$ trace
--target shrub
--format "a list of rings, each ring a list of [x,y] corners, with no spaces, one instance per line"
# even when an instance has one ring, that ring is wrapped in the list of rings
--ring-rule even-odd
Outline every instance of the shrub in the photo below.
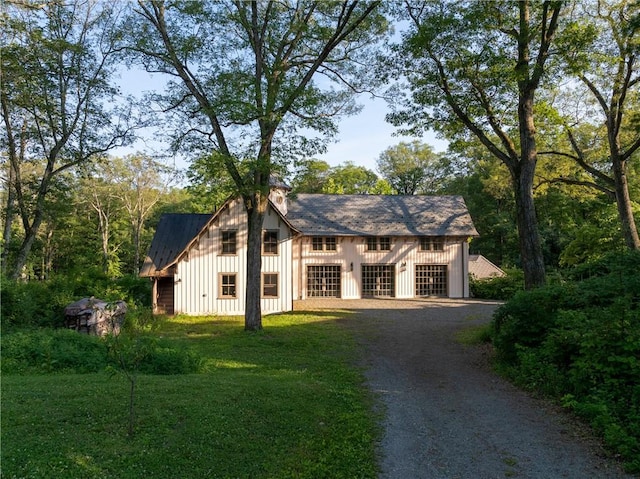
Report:
[[[83,270],[75,274],[57,276],[45,281],[16,282],[4,278],[0,279],[0,286],[2,290],[2,327],[20,326],[53,327],[64,326],[64,307],[80,298],[92,296],[109,301],[124,300],[131,311],[140,308],[150,308],[151,296],[151,287],[148,280],[131,276],[126,276],[119,279],[110,279],[97,270]]]
[[[78,333],[74,331],[63,329],[41,329],[28,331],[16,331],[3,335],[1,340],[2,350],[2,373],[32,374],[57,372],[76,373],[98,372],[107,366],[107,351],[106,344],[97,337]]]
[[[1,370],[3,374],[89,373],[98,372],[108,367],[121,368],[120,357],[116,355],[115,343],[121,348],[118,352],[125,358],[127,367],[135,367],[138,372],[146,374],[185,374],[199,371],[202,359],[188,349],[178,347],[167,341],[161,341],[149,336],[134,337],[123,333],[117,338],[110,336],[103,338],[78,333],[71,330],[42,328],[44,329],[13,331],[2,335],[1,341],[2,355]]]
[[[517,347],[538,347],[544,340],[549,331],[555,324],[558,310],[570,294],[567,287],[558,285],[553,285],[533,290],[518,292],[512,299],[497,309],[493,319],[493,342],[500,359],[507,362],[515,360]]]
[[[640,472],[640,403],[640,276],[637,272],[640,265],[640,253],[628,253],[618,257],[608,258],[605,262],[581,267],[569,273],[568,277],[583,279],[544,287],[531,291],[521,292],[497,310],[492,323],[494,344],[500,365],[517,383],[563,400],[565,405],[587,419],[610,447],[624,458],[630,472]]]
[[[506,275],[501,277],[496,277],[481,279],[476,279],[470,276],[470,290],[472,297],[483,299],[506,300],[510,299],[519,291],[524,290],[524,278],[522,270],[508,270]]]

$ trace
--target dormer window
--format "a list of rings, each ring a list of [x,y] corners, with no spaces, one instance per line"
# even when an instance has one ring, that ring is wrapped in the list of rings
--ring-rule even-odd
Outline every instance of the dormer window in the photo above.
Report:
[[[444,251],[444,238],[440,237],[420,237],[420,251]]]
[[[312,238],[312,251],[336,251],[337,247],[336,246],[336,237],[326,237],[316,236]]]
[[[367,237],[367,248],[366,246],[367,251],[389,251],[391,248],[391,237]]]

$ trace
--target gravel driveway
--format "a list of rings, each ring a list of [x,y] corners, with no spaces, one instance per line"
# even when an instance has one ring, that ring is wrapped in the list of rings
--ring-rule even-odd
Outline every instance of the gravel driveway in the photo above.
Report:
[[[498,303],[468,300],[384,300],[299,301],[294,308],[299,310],[336,309],[355,311],[344,322],[357,336],[364,346],[365,356],[363,360],[370,388],[375,392],[385,413],[383,423],[384,433],[380,448],[381,479],[521,478],[554,479],[626,478],[617,464],[607,459],[598,444],[587,431],[555,406],[519,390],[495,374],[490,368],[487,348],[482,346],[465,346],[455,340],[456,331],[488,322]]]

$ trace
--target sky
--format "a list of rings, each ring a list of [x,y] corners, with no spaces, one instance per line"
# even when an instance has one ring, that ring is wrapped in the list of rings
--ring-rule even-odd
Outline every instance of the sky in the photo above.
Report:
[[[388,148],[402,142],[408,142],[418,140],[430,145],[437,152],[444,152],[447,147],[446,141],[436,138],[435,133],[428,134],[421,138],[408,137],[395,135],[396,128],[385,121],[385,116],[390,110],[385,100],[378,98],[372,98],[362,95],[357,102],[364,105],[363,110],[357,115],[345,118],[340,122],[339,127],[338,141],[329,145],[326,154],[315,156],[334,166],[350,161],[359,166],[363,166],[376,172],[376,161],[381,153]]]
[[[447,147],[446,141],[438,139],[433,133],[417,138],[395,135],[396,128],[385,121],[385,116],[390,110],[385,100],[380,98],[372,98],[370,94],[361,94],[356,101],[364,107],[359,114],[343,118],[339,123],[339,133],[333,141],[328,144],[326,153],[312,156],[325,161],[333,167],[349,161],[358,166],[362,166],[377,172],[376,162],[381,153],[388,148],[403,141],[407,142],[418,140],[430,145],[437,152],[445,151]],[[119,83],[123,92],[138,97],[145,91],[153,89],[163,89],[164,79],[159,75],[150,76],[146,71],[121,71]],[[158,147],[158,143],[153,140],[153,131],[147,131],[145,134],[148,147],[143,140],[130,147],[114,153],[119,154],[125,154],[137,152],[148,152],[148,148]],[[184,168],[188,166],[184,159],[178,159],[174,160],[177,167]]]

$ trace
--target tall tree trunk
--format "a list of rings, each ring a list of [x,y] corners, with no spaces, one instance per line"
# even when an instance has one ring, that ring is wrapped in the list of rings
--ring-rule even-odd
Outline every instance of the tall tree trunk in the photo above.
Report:
[[[7,195],[3,233],[2,251],[0,257],[1,270],[4,275],[8,271],[7,266],[9,247],[11,241],[13,221],[16,213],[15,204],[15,192],[14,194],[15,173],[11,161],[8,166],[8,177],[6,185]]]
[[[544,261],[538,227],[532,187],[536,162],[521,162],[519,175],[513,180],[514,186],[520,255],[524,274],[525,288],[532,289],[545,284],[545,272]]]
[[[35,213],[34,219],[29,228],[25,229],[25,236],[22,242],[18,253],[16,259],[11,276],[11,279],[18,280],[22,274],[33,245],[36,238],[43,219],[43,215],[41,210],[37,209]]]
[[[262,229],[263,221],[267,205],[267,197],[259,192],[255,192],[249,197],[244,199],[248,218],[247,259],[247,273],[245,307],[245,330],[250,331],[254,331],[262,329],[261,313],[261,270]]]
[[[518,116],[520,147],[520,158],[513,162],[514,185],[521,260],[524,274],[525,288],[531,289],[545,284],[545,274],[544,261],[538,227],[533,194],[533,184],[537,160],[536,131],[534,119],[534,97],[543,71],[542,68],[551,37],[543,36],[537,62],[532,62],[529,49],[530,33],[530,14],[528,1],[520,1],[519,5],[520,13],[520,28],[518,38],[518,61],[516,65],[516,72],[519,76],[518,87],[519,91]]]
[[[8,247],[11,240],[12,226],[16,211],[16,202],[17,198],[16,189],[17,176],[16,168],[21,158],[24,151],[24,134],[20,136],[22,148],[19,155],[15,136],[14,136],[11,122],[9,118],[10,112],[8,99],[4,90],[0,91],[0,101],[4,126],[5,126],[9,160],[8,165],[8,177],[6,186],[7,190],[7,198],[5,214],[6,216],[3,231],[3,243],[2,252],[0,256],[1,268],[2,273],[6,274],[8,270],[7,262],[8,260]],[[23,123],[23,133],[26,125]]]
[[[616,202],[623,235],[625,240],[626,245],[629,249],[640,250],[640,240],[635,220],[630,196],[628,186],[628,181],[626,173],[626,163],[619,158],[614,158],[612,154],[613,173],[615,184]]]
[[[143,223],[141,212],[139,207],[136,216],[132,229],[133,236],[132,240],[134,249],[134,254],[133,275],[138,276],[140,269],[140,240],[142,225],[142,221]]]

